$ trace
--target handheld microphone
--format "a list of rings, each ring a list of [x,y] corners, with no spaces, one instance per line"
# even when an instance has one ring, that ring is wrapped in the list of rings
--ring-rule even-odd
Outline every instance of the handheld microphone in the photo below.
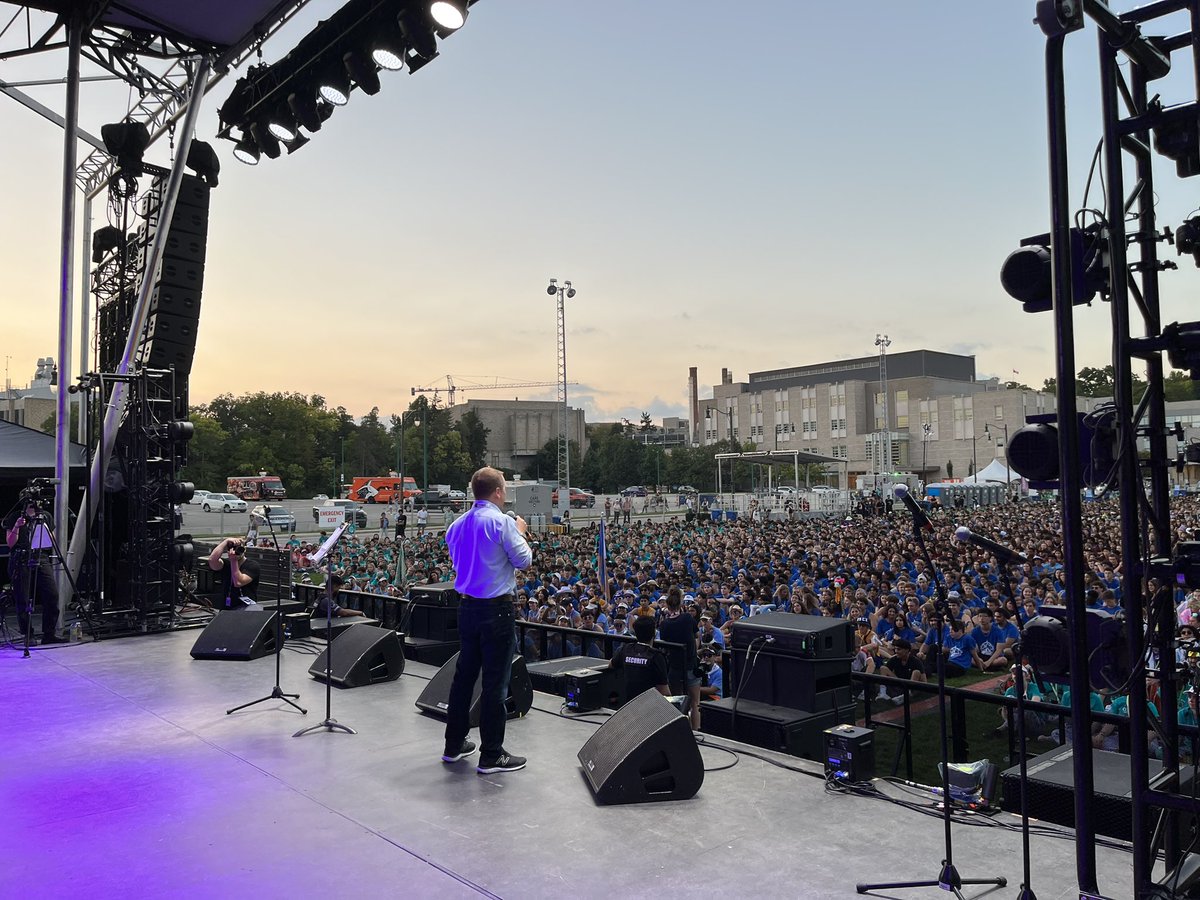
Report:
[[[993,554],[1001,563],[1008,564],[1023,563],[1027,561],[1025,555],[982,536],[974,533],[967,526],[959,526],[955,532],[955,539],[964,542],[969,542]]]
[[[900,483],[894,487],[894,495],[900,499],[913,516],[915,527],[930,532],[934,530],[933,525],[924,511],[911,496],[908,486]]]

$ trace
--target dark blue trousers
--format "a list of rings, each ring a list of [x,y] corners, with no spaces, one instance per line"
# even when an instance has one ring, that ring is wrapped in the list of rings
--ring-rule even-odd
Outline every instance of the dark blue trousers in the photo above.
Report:
[[[447,750],[457,750],[466,738],[470,727],[469,714],[475,684],[482,671],[482,689],[480,697],[480,753],[482,758],[494,758],[502,752],[506,721],[506,703],[512,662],[516,646],[515,611],[511,599],[483,600],[463,598],[458,611],[458,627],[461,646],[448,703],[445,745]]]

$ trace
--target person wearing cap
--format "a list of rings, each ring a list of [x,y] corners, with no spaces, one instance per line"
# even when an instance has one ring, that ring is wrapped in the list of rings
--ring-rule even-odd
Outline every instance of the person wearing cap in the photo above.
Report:
[[[723,649],[725,645],[725,640],[724,636],[719,629],[715,628],[711,613],[706,611],[702,611],[699,618],[698,633],[698,638],[701,645],[712,643]]]
[[[721,650],[717,645],[704,643],[699,652],[700,668],[704,674],[704,680],[700,688],[701,701],[722,699],[723,683],[723,671],[721,665]]]
[[[671,686],[679,693],[687,693],[689,700],[689,717],[693,730],[699,730],[700,725],[699,704],[701,678],[696,674],[697,626],[696,618],[684,612],[682,593],[678,587],[672,587],[667,593],[665,604],[666,610],[659,624],[659,638],[665,642],[683,645],[684,654],[681,662],[676,654],[671,656],[669,673]]]

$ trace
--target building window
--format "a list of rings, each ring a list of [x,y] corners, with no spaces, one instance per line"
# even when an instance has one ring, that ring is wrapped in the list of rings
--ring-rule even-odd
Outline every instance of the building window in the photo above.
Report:
[[[906,431],[909,426],[909,402],[907,390],[897,390],[895,396],[895,403],[896,425],[897,430]]]

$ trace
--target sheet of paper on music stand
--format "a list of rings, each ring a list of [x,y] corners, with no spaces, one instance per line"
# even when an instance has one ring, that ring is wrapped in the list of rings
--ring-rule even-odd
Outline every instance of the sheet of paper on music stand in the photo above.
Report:
[[[30,548],[36,550],[51,549],[53,545],[51,535],[47,526],[43,523],[38,523],[35,527],[30,539]]]
[[[346,523],[342,522],[336,529],[325,541],[321,546],[310,558],[312,566],[316,566],[320,564],[343,534],[347,527]]]

